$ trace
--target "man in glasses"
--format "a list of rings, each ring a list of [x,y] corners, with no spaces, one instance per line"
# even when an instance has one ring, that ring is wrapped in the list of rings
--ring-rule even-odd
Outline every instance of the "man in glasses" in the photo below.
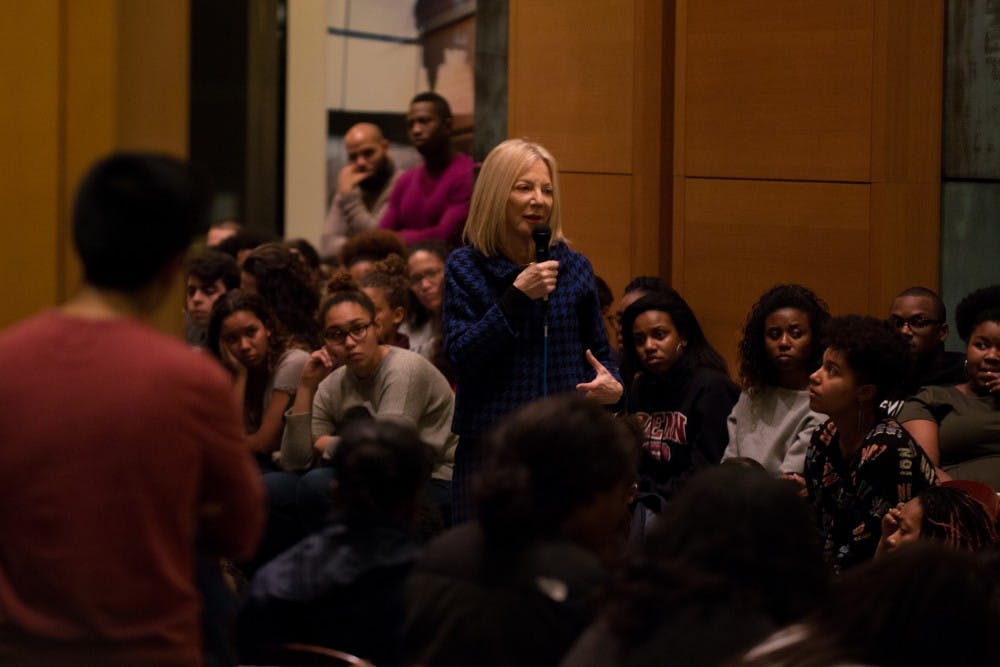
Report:
[[[945,351],[944,344],[948,334],[945,305],[937,293],[925,287],[915,286],[902,291],[894,300],[887,320],[899,330],[909,343],[912,363],[911,374],[906,387],[907,396],[914,393],[919,387],[929,385],[952,385],[962,382],[966,379],[964,371],[964,354]]]

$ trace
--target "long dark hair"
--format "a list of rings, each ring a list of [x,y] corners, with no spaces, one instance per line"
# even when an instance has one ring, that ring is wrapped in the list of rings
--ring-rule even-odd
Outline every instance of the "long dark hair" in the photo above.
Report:
[[[606,615],[621,647],[630,650],[650,639],[655,629],[694,606],[713,608],[732,607],[754,610],[776,626],[792,622],[812,611],[825,594],[828,574],[817,532],[807,505],[798,496],[792,483],[772,477],[763,471],[728,463],[696,473],[670,504],[638,554],[632,557],[612,588]]]
[[[941,665],[960,665],[971,667],[991,665],[990,646],[998,619],[996,600],[997,580],[986,565],[973,554],[928,541],[909,545],[850,571],[837,581],[826,601],[805,623],[806,635],[802,640],[740,663],[745,666],[824,667],[841,663],[878,665],[882,667],[937,667]]]
[[[542,537],[556,535],[564,521],[576,510],[591,501],[595,495],[613,488],[615,484],[635,478],[638,453],[636,439],[628,427],[595,402],[575,394],[561,394],[523,406],[501,422],[486,438],[487,464],[482,467],[477,493],[480,517],[487,537],[492,543],[508,548]]]
[[[246,311],[252,313],[270,333],[268,344],[266,367],[268,373],[272,372],[277,364],[278,360],[287,348],[287,337],[267,303],[260,295],[239,290],[230,290],[219,297],[213,305],[207,330],[206,342],[209,350],[216,358],[222,359],[220,339],[222,325],[226,318],[239,311]]]
[[[623,376],[628,382],[643,368],[633,341],[635,319],[641,314],[647,311],[660,311],[668,314],[676,330],[686,342],[682,357],[692,368],[701,367],[713,369],[728,375],[728,368],[724,359],[707,340],[693,311],[676,290],[667,287],[667,290],[648,294],[637,300],[624,311],[622,323]]]
[[[766,291],[753,306],[747,317],[738,349],[741,383],[744,389],[757,389],[778,384],[778,371],[767,355],[764,339],[765,320],[773,313],[784,308],[795,308],[807,314],[812,344],[810,362],[812,371],[820,367],[822,360],[823,348],[821,344],[830,315],[827,304],[808,288],[795,284],[778,284]]]
[[[320,344],[319,329],[315,318],[319,297],[306,267],[286,246],[278,243],[267,243],[254,249],[243,263],[242,270],[255,278],[257,291],[267,302],[277,318],[284,326],[295,343],[308,349],[316,349]]]

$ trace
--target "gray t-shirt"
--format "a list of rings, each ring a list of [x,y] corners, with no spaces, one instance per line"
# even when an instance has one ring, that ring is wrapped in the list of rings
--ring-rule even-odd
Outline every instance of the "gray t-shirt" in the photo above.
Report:
[[[738,457],[745,457],[758,461],[770,473],[802,473],[806,451],[813,431],[827,420],[826,416],[810,410],[808,392],[777,387],[766,387],[760,390],[743,391],[727,420],[729,441],[722,460]]]
[[[313,456],[312,445],[320,436],[336,434],[345,414],[353,408],[362,407],[378,418],[397,418],[414,426],[422,440],[435,448],[440,455],[432,476],[439,479],[451,479],[457,437],[450,431],[454,410],[454,395],[447,380],[431,363],[415,352],[389,346],[386,356],[371,377],[360,379],[345,366],[336,369],[320,383],[313,401],[312,412],[298,414],[286,413],[286,424],[279,457],[279,465],[287,470],[301,469],[310,466]]]
[[[919,420],[929,420],[938,424],[941,467],[954,478],[980,481],[996,489],[1000,488],[1000,399],[994,396],[970,396],[953,386],[930,386],[922,388],[913,398],[907,400],[899,414],[898,421],[904,424],[908,421]]]

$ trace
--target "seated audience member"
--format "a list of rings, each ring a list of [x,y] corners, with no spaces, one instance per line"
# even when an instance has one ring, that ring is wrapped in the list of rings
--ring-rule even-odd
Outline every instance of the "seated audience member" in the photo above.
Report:
[[[651,293],[632,303],[625,311],[622,324],[624,347],[622,378],[630,382],[625,398],[625,411],[636,418],[644,434],[640,467],[640,490],[669,499],[691,474],[701,468],[719,463],[727,445],[728,439],[726,420],[738,397],[738,388],[729,379],[725,362],[706,339],[693,311],[677,292],[669,288],[664,292]]]
[[[474,162],[469,156],[456,152],[451,144],[452,116],[450,107],[444,98],[434,92],[423,92],[412,98],[406,121],[409,139],[424,160],[423,164],[408,170],[400,176],[392,191],[387,208],[380,222],[380,228],[396,231],[407,244],[430,240],[439,240],[454,246],[460,243],[463,227],[468,216],[473,186]]]
[[[196,555],[243,557],[254,549],[263,523],[263,492],[257,471],[244,447],[235,401],[223,400],[209,410],[205,397],[228,395],[228,381],[219,365],[170,336],[161,335],[142,321],[169,297],[191,240],[206,228],[205,198],[187,166],[171,157],[121,152],[92,165],[78,188],[72,213],[73,238],[84,272],[84,286],[65,304],[39,314],[0,333],[0,366],[11,378],[0,386],[0,623],[0,664],[24,667],[169,665],[202,665],[201,601],[195,581]]]
[[[457,438],[450,432],[454,409],[454,395],[445,378],[430,363],[414,352],[380,343],[375,328],[376,307],[364,293],[352,288],[348,275],[330,281],[333,288],[339,279],[345,290],[334,289],[321,312],[325,346],[312,354],[302,373],[294,403],[288,411],[278,464],[285,470],[307,470],[335,445],[346,418],[361,408],[377,418],[398,418],[414,426],[422,440],[434,447],[436,458],[428,493],[443,513],[449,494]],[[302,519],[303,525],[312,525],[324,518],[330,502],[317,503],[316,495],[325,500],[333,469],[324,466],[308,473],[301,481],[312,500],[311,515]]]
[[[932,460],[943,469],[947,477],[979,481],[1000,491],[1000,285],[979,289],[963,299],[956,311],[956,322],[961,339],[967,343],[965,381],[956,386],[932,386],[923,388],[902,407],[899,419]]]
[[[620,356],[623,352],[625,342],[622,338],[621,326],[625,310],[638,299],[651,293],[667,292],[671,290],[668,284],[660,278],[655,276],[637,276],[627,284],[619,301],[617,310],[615,314],[616,337],[618,341],[618,351]],[[626,382],[631,380],[626,378]]]
[[[235,394],[239,404],[243,406],[245,439],[250,448],[257,456],[264,469],[271,468],[271,455],[280,445],[283,429],[283,416],[294,397],[303,368],[309,357],[309,353],[289,345],[285,336],[262,297],[256,294],[236,290],[221,296],[213,308],[208,331],[209,350],[220,359],[233,376]]]
[[[910,395],[922,386],[935,385],[953,385],[965,381],[964,356],[959,353],[945,351],[944,344],[948,334],[947,314],[945,306],[938,293],[920,286],[909,288],[900,293],[893,302],[888,320],[906,339],[910,347],[912,365],[906,388]]]
[[[714,667],[739,656],[779,628],[796,621],[817,607],[826,588],[827,570],[813,522],[794,485],[763,472],[728,463],[696,474],[666,509],[664,515],[613,587],[601,616],[580,639],[561,664],[565,667],[642,666]]]
[[[809,501],[813,508],[828,562],[837,572],[872,558],[878,543],[883,516],[900,503],[905,503],[935,482],[934,466],[923,451],[896,421],[879,412],[878,405],[905,380],[908,364],[906,344],[899,332],[886,322],[869,317],[850,315],[831,319],[827,329],[822,366],[810,376],[810,409],[830,416],[829,420],[814,432],[807,451],[804,474]]]
[[[250,230],[242,229],[224,239],[213,248],[232,256],[241,267],[252,250],[261,245],[268,243],[276,242],[276,238],[272,235]]]
[[[595,597],[607,577],[602,562],[615,559],[622,544],[635,471],[635,438],[624,423],[616,420],[599,404],[580,395],[562,394],[523,406],[502,421],[487,439],[487,464],[483,466],[478,491],[478,520],[466,522],[432,541],[416,566],[408,586],[404,655],[409,663],[437,666],[554,665],[593,617]]]
[[[410,348],[434,362],[443,360],[441,328],[441,319],[445,265],[449,252],[448,247],[442,242],[422,242],[410,246],[407,263],[412,295],[410,315],[399,329],[409,337]]]
[[[406,255],[406,246],[396,233],[383,230],[374,230],[355,235],[343,245],[340,256],[342,268],[346,269],[356,281],[360,280],[367,272],[371,270],[375,262],[383,260],[394,253],[402,257]]]
[[[800,667],[866,665],[885,667],[940,667],[944,666],[985,667],[996,665],[996,627],[999,622],[996,600],[998,594],[997,575],[972,554],[931,543],[921,543],[850,571],[835,582],[826,601],[802,623],[791,626],[767,639],[737,664],[741,667]]]
[[[399,328],[406,318],[410,302],[410,284],[405,261],[401,256],[393,254],[384,260],[377,261],[373,267],[359,282],[362,291],[369,297],[376,309],[375,319],[380,342],[409,350],[409,340],[407,336],[399,332]]]
[[[254,249],[247,257],[242,266],[241,283],[242,290],[259,294],[265,301],[277,320],[289,337],[289,345],[311,351],[320,345],[319,327],[315,318],[319,303],[319,296],[312,278],[306,267],[287,246],[277,243],[268,243]]]
[[[388,420],[364,420],[346,427],[333,454],[332,518],[321,530],[307,537],[259,570],[253,579],[239,624],[242,661],[253,661],[255,649],[295,641],[334,648],[388,666],[400,664],[404,583],[420,550],[415,528],[419,499],[437,456],[432,448],[421,441],[413,427]]]
[[[338,256],[345,242],[355,234],[375,230],[388,204],[389,198],[399,174],[389,154],[389,143],[384,137],[379,127],[371,123],[357,123],[344,134],[344,146],[347,156],[347,163],[338,173],[337,190],[331,202],[325,221],[321,238],[321,250],[324,256]]]
[[[235,220],[229,219],[225,219],[212,223],[208,230],[206,238],[206,246],[209,248],[217,248],[221,242],[243,230],[243,226]]]
[[[759,461],[770,473],[791,476],[801,483],[806,448],[814,430],[827,418],[809,409],[809,375],[821,365],[822,355],[821,341],[830,316],[825,303],[810,290],[799,285],[776,285],[761,296],[748,315],[739,346],[740,368],[743,391],[728,418],[728,445],[722,459],[746,457]]]
[[[240,270],[234,259],[226,254],[211,250],[206,250],[190,255],[185,262],[186,281],[185,324],[185,339],[191,345],[201,348],[206,347],[206,334],[212,307],[216,300],[227,291],[238,288],[240,283]]]
[[[956,549],[975,551],[994,547],[998,541],[996,520],[981,503],[963,490],[944,486],[934,486],[926,489],[908,502],[899,504],[884,515],[882,523],[882,536],[875,555],[879,557],[899,547],[920,540],[934,540]]]

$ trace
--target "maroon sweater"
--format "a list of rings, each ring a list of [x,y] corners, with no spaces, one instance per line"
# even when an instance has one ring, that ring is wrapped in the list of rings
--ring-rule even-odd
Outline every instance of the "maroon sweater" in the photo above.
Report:
[[[208,357],[133,320],[91,321],[49,310],[0,334],[0,367],[5,372],[0,395],[0,664],[196,665],[201,663],[200,598],[193,579],[196,550],[245,558],[254,549],[265,517],[261,479],[243,442],[239,410],[224,370]]]

